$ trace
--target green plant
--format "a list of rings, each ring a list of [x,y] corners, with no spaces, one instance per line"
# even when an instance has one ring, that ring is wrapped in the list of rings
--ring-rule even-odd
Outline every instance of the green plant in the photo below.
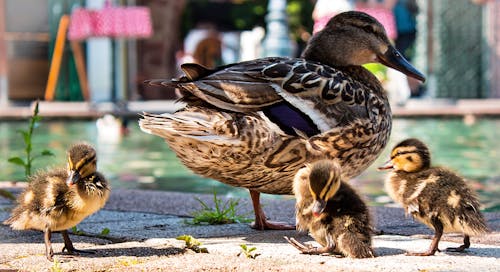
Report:
[[[100,235],[103,236],[105,236],[109,234],[110,233],[110,229],[108,228],[103,228]]]
[[[208,252],[207,248],[201,247],[202,243],[192,236],[190,235],[182,235],[175,238],[178,240],[186,241],[185,242],[187,250],[188,249],[190,249],[197,253],[208,253]]]
[[[236,215],[236,207],[239,202],[238,200],[230,199],[224,203],[221,199],[217,198],[216,192],[214,189],[213,198],[215,208],[210,207],[200,199],[196,198],[197,201],[201,204],[202,208],[200,211],[196,211],[192,213],[193,218],[192,221],[187,221],[187,223],[194,224],[208,224],[212,225],[217,224],[225,224],[246,222],[250,222],[251,220],[242,215]]]
[[[249,247],[245,244],[241,244],[240,246],[241,248],[241,252],[236,255],[239,256],[243,253],[247,258],[255,259],[255,258],[261,254],[253,252],[258,248],[254,247]]]
[[[85,235],[86,233],[82,230],[77,228],[77,226],[75,226],[70,229],[73,234],[78,235]]]
[[[8,162],[18,165],[23,167],[25,171],[25,176],[26,178],[30,176],[32,172],[32,164],[35,159],[45,156],[51,156],[55,155],[51,151],[46,149],[41,151],[40,153],[36,155],[32,154],[32,145],[33,131],[37,124],[41,120],[41,116],[38,115],[39,111],[39,103],[40,102],[36,101],[33,115],[29,121],[29,126],[28,130],[19,130],[18,133],[22,134],[25,146],[24,150],[26,155],[26,159],[24,160],[20,157],[12,157],[8,159]]]

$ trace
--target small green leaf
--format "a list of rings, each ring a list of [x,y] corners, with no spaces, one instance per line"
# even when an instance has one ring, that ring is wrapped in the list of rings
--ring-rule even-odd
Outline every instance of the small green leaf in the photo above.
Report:
[[[33,123],[35,123],[39,122],[42,118],[41,116],[34,116],[33,119]]]
[[[19,165],[24,166],[27,164],[19,157],[12,157],[8,159],[8,162]]]
[[[55,155],[52,151],[45,149],[47,150],[43,150],[41,153],[42,156],[55,156]]]
[[[109,228],[105,228],[101,231],[101,235],[108,235],[110,233],[110,229]]]
[[[28,144],[30,142],[30,138],[31,138],[28,132],[26,131],[20,131],[20,132],[23,136],[23,137],[25,144]]]

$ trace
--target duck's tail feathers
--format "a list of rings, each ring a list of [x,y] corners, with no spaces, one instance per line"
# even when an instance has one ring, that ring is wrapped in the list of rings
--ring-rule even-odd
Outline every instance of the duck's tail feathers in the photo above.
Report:
[[[482,214],[479,209],[479,203],[475,201],[470,202],[466,202],[462,203],[462,213],[458,216],[458,220],[459,220],[465,234],[472,235],[480,235],[486,233],[490,231]]]
[[[358,234],[349,231],[339,236],[338,241],[338,248],[341,253],[346,256],[352,258],[371,258],[376,257],[371,246],[370,237],[364,237],[364,235]]]
[[[177,136],[191,138],[199,141],[218,142],[228,144],[232,141],[236,141],[234,137],[235,129],[230,121],[230,120],[224,118],[230,118],[230,116],[225,116],[222,114],[218,114],[221,116],[210,116],[197,112],[182,111],[175,114],[157,114],[143,113],[142,117],[139,121],[139,125],[142,131],[151,134],[159,136],[166,139]]]
[[[24,212],[19,212],[19,211],[15,209],[12,214],[12,216],[7,219],[2,223],[5,225],[9,225],[12,229],[17,230],[22,230],[26,229],[26,223],[29,219],[28,213]]]

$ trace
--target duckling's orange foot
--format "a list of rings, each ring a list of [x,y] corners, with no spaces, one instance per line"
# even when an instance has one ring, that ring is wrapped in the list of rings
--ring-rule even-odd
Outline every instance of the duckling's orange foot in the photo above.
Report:
[[[46,257],[48,261],[53,262],[53,257],[54,253],[52,252],[49,253],[48,251],[46,254]]]
[[[73,248],[68,248],[65,246],[64,248],[63,246],[62,252],[68,252],[66,253],[72,255],[89,254],[94,254],[97,252],[90,250],[80,250]]]
[[[446,251],[451,252],[464,252],[467,247],[468,249],[468,246],[464,245],[459,246],[461,247],[452,247],[446,248]]]
[[[303,244],[301,243],[295,239],[293,237],[289,238],[286,236],[284,236],[284,239],[288,241],[287,242],[296,248],[303,253],[312,254],[309,252],[312,252],[316,248],[309,244]]]
[[[326,247],[318,248],[313,246],[309,244],[303,244],[298,241],[292,237],[293,238],[289,238],[286,236],[284,236],[285,240],[300,251],[300,252],[304,254],[317,255],[331,255],[333,251],[331,248]]]
[[[409,256],[433,256],[435,253],[435,251],[427,251],[425,252],[407,252],[406,255]]]

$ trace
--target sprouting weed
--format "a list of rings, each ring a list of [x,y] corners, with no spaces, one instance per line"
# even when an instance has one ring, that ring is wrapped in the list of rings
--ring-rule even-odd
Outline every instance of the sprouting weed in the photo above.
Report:
[[[41,151],[39,154],[32,154],[32,149],[33,145],[32,141],[33,137],[33,131],[37,124],[41,120],[41,116],[38,115],[39,111],[39,103],[38,100],[35,104],[33,115],[30,119],[29,124],[28,130],[21,130],[17,131],[24,137],[22,137],[24,141],[25,147],[24,149],[26,157],[24,160],[20,157],[12,157],[8,159],[8,162],[18,165],[23,167],[25,171],[25,177],[26,179],[31,175],[32,171],[32,164],[35,159],[46,156],[54,156],[54,153],[51,151],[46,149]]]
[[[183,235],[179,236],[175,239],[185,241],[186,247],[188,249],[190,249],[197,253],[208,253],[208,252],[207,248],[201,247],[202,243],[190,235]]]
[[[250,222],[251,220],[242,215],[237,215],[236,207],[240,201],[231,199],[230,199],[224,203],[221,199],[217,198],[216,192],[214,190],[213,199],[215,205],[214,209],[210,207],[200,199],[196,197],[196,200],[202,205],[202,209],[193,213],[193,219],[190,221],[185,221],[189,224],[193,224],[197,225],[202,224],[207,224],[211,225]]]
[[[110,229],[108,228],[103,228],[100,234],[100,235],[105,236],[109,234],[110,233]]]
[[[240,246],[241,248],[241,252],[236,255],[239,256],[242,254],[243,254],[248,258],[254,259],[261,254],[253,252],[258,248],[254,247],[249,247],[245,244],[241,244]]]
[[[85,235],[85,232],[82,230],[77,228],[77,226],[75,226],[70,229],[73,234],[78,235]]]

